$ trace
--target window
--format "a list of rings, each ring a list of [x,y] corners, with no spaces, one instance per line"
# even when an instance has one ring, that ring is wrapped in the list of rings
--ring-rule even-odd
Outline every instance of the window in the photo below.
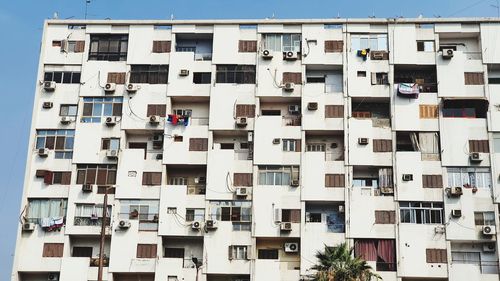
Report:
[[[206,138],[190,138],[189,149],[189,151],[208,151],[208,139]]]
[[[325,187],[341,187],[341,188],[345,187],[345,178],[344,174],[325,174]]]
[[[442,224],[444,220],[443,219],[443,204],[438,202],[400,202],[400,211],[401,223],[432,224]]]
[[[464,73],[465,85],[484,85],[484,74],[481,72],[466,72]]]
[[[76,204],[74,222],[74,226],[97,226],[102,224],[103,204]],[[111,204],[107,206],[106,215],[107,219],[106,225],[109,225],[110,221],[109,219],[111,215],[112,208]]]
[[[71,30],[81,30],[86,29],[86,25],[68,25],[68,29]]]
[[[264,34],[263,37],[264,44],[264,48],[273,52],[281,52],[279,51],[286,52],[301,52],[301,34]]]
[[[84,52],[85,46],[85,41],[80,41],[67,41],[67,50],[65,50],[69,53],[80,53]]]
[[[58,172],[46,171],[44,177],[44,183],[48,185],[70,185],[71,181],[71,172]]]
[[[194,72],[193,75],[193,83],[196,84],[210,84],[211,82],[211,72]]]
[[[494,152],[496,153],[500,153],[500,134],[496,133],[494,133],[493,136],[493,142]]]
[[[118,150],[120,147],[120,138],[102,138],[101,145],[101,149],[104,150]]]
[[[455,99],[445,99],[443,102],[443,107],[442,111],[443,113],[443,117],[452,118],[486,118],[486,114],[488,110],[488,101],[480,99],[475,100],[471,99],[461,99],[463,100]]]
[[[479,225],[477,226],[484,225],[495,225],[495,215],[493,211],[489,211],[485,212],[474,212],[474,219],[475,225]]]
[[[325,105],[325,118],[343,118],[344,116],[344,106],[342,105]]]
[[[351,51],[355,51],[365,49],[370,49],[370,51],[387,51],[388,49],[387,38],[387,34],[365,34],[361,35],[351,35]]]
[[[301,34],[283,34],[282,36],[283,48],[282,52],[300,52],[301,50]]]
[[[264,49],[266,49],[272,52],[280,52],[281,50],[281,35],[279,34],[265,34],[263,36],[265,37],[263,38],[264,44]]]
[[[387,211],[375,210],[375,224],[395,224],[395,211]]]
[[[205,217],[205,209],[194,209],[186,208],[186,213],[185,218],[186,222],[197,221],[203,221]]]
[[[159,200],[120,200],[120,206],[119,219],[139,220],[139,231],[154,231],[158,230],[159,210]]]
[[[239,40],[238,51],[241,52],[257,52],[257,41],[253,40]]]
[[[124,84],[125,84],[126,80],[126,73],[124,72],[109,72],[107,78],[107,83]]]
[[[357,77],[366,77],[366,71],[357,71]]]
[[[37,130],[36,141],[36,149],[47,148],[55,151],[55,159],[72,159],[73,152],[74,138],[75,130]]]
[[[89,258],[93,257],[93,248],[91,247],[79,247],[75,246],[72,250],[72,257],[89,257]]]
[[[234,173],[233,176],[233,185],[236,186],[252,186],[253,184],[253,174],[251,173]]]
[[[378,73],[372,72],[371,75],[371,84],[374,85],[387,85],[389,84],[389,80],[388,73],[376,72]]]
[[[139,258],[156,258],[157,254],[157,245],[155,244],[138,244],[137,247],[137,253],[136,257]]]
[[[82,115],[81,122],[88,123],[100,123],[103,116],[122,116],[122,111],[123,97],[87,97],[83,97],[83,110]]]
[[[63,257],[64,243],[44,243],[42,257]]]
[[[64,104],[60,106],[60,109],[59,116],[66,116],[73,117],[77,116],[78,110],[78,109],[77,105],[70,105]]]
[[[447,168],[448,180],[448,187],[464,186],[468,186],[480,188],[491,188],[492,184],[491,179],[491,172],[490,168],[485,168],[464,167],[460,168]]]
[[[480,253],[478,252],[467,252],[457,251],[453,251],[451,252],[452,258],[452,263],[463,264],[470,264],[479,266],[481,263]]]
[[[156,115],[162,117],[166,117],[166,105],[162,104],[149,104],[147,107],[147,116],[149,117],[153,115]]]
[[[262,109],[261,111],[261,115],[266,116],[281,116],[281,110],[277,109],[277,110],[266,109]]]
[[[422,175],[422,180],[423,188],[442,188],[443,186],[443,182],[442,175]]]
[[[373,152],[391,152],[392,150],[392,140],[374,139],[373,142]]]
[[[164,257],[167,258],[184,258],[184,254],[185,252],[184,248],[167,248],[169,247],[165,248],[165,253]]]
[[[190,109],[173,109],[172,111],[174,115],[185,116],[192,116],[192,110]]]
[[[173,139],[174,137],[174,142],[183,142],[183,136],[179,135],[174,135]]]
[[[324,24],[324,29],[342,29],[343,25],[341,24]]]
[[[326,145],[323,143],[312,143],[310,144],[306,144],[306,151],[311,152],[325,152],[326,148]]]
[[[233,231],[251,231],[251,224],[247,222],[232,222],[233,227]]]
[[[210,218],[222,221],[242,222],[251,223],[251,202],[247,201],[210,201],[210,208],[211,212],[210,214]]]
[[[171,50],[171,41],[153,41],[153,45],[152,52],[155,53],[169,53]]]
[[[81,74],[81,72],[61,71],[46,71],[44,74],[44,81],[52,81],[57,83],[68,84],[80,84]]]
[[[438,112],[438,106],[436,105],[425,105],[421,104],[420,106],[419,104],[419,113],[420,119],[437,119],[439,115]]]
[[[378,188],[378,179],[374,178],[353,178],[353,187],[365,187]]]
[[[278,259],[278,254],[279,250],[277,249],[259,249],[258,252],[258,259]]]
[[[447,253],[446,249],[426,249],[426,262],[429,263],[447,263]]]
[[[321,223],[322,221],[322,214],[320,213],[306,213],[306,220],[307,222],[316,223]]]
[[[298,72],[285,72],[284,71],[282,81],[283,79],[283,83],[289,83],[302,84],[302,73]]]
[[[249,246],[236,246],[232,245],[234,246],[229,246],[229,250],[228,257],[231,261],[231,259],[238,260],[246,260],[247,258],[247,247]]]
[[[417,51],[420,52],[435,52],[435,45],[434,41],[417,41]]]
[[[255,84],[256,76],[256,69],[255,65],[217,65],[216,76],[216,83],[223,83],[244,84]]]
[[[292,166],[259,166],[259,185],[290,185],[293,175],[294,179],[298,179],[298,167]]]
[[[234,150],[234,143],[220,143],[220,149],[225,150]]]
[[[157,84],[168,84],[168,75],[169,65],[132,65],[130,73],[130,83],[134,83]]]
[[[324,45],[324,49],[325,53],[339,53],[343,52],[343,41],[341,40],[325,40]]]
[[[77,179],[76,184],[86,184],[109,185],[114,185],[116,182],[116,165],[94,164],[77,164]]]
[[[128,35],[114,34],[100,34],[98,35],[91,35],[90,42],[90,47],[89,60],[108,61],[124,61],[127,59],[128,39]]]
[[[148,185],[152,186],[157,185],[161,185],[162,179],[162,172],[143,172],[142,186],[143,185]]]
[[[296,223],[300,223],[301,211],[300,209],[282,209],[281,212],[281,222],[287,222]]]
[[[186,177],[169,177],[168,182],[169,185],[187,185],[188,180],[187,179]]]
[[[489,141],[487,140],[469,140],[469,152],[490,153],[489,146]]]
[[[170,25],[154,25],[154,30],[171,30],[172,28],[172,26]]]
[[[42,224],[45,220],[53,218],[65,218],[67,209],[67,199],[28,199],[27,220],[34,223]]]
[[[284,139],[282,140],[283,146],[282,148],[284,152],[300,152],[301,148],[301,140],[291,139]]]
[[[239,27],[239,29],[254,30],[258,29],[257,28],[257,25],[251,24],[240,24]]]
[[[236,117],[243,117],[254,118],[255,116],[255,105],[251,104],[237,104],[236,107]]]
[[[376,262],[376,271],[396,271],[396,259],[395,240],[389,239],[355,239],[354,244],[354,252],[355,256],[367,261],[372,261]]]

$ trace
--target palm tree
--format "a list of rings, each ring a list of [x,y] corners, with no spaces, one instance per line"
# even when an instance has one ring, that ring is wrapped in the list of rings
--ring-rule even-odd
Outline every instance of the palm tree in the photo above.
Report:
[[[319,262],[311,268],[317,272],[312,276],[312,280],[317,281],[358,281],[383,280],[380,276],[372,271],[372,267],[364,260],[358,257],[353,257],[353,248],[349,248],[346,243],[342,243],[334,247],[328,247],[325,245],[324,251],[318,251],[315,255]]]

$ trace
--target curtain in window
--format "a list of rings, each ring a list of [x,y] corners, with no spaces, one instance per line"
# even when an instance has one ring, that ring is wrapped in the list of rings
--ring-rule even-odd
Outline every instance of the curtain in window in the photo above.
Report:
[[[378,243],[377,253],[378,257],[384,261],[388,266],[390,271],[391,270],[396,270],[393,268],[395,264],[395,241],[393,240],[379,240]]]
[[[377,241],[373,240],[357,240],[355,243],[355,255],[367,261],[376,261],[377,259],[377,251],[375,243]]]
[[[420,144],[419,146],[419,141],[417,137],[416,133],[412,132],[411,134],[410,132],[410,138],[414,151],[421,151]]]
[[[437,133],[419,133],[419,141],[420,151],[424,154],[439,154],[439,137]]]
[[[380,168],[379,171],[379,187],[382,188],[392,188],[393,186],[392,172],[392,168]]]

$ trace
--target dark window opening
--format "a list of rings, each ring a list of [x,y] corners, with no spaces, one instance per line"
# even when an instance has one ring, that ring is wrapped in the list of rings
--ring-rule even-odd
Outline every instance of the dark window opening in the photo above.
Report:
[[[223,83],[244,84],[255,84],[256,76],[256,69],[255,65],[217,65],[216,79],[216,83]]]
[[[168,73],[169,65],[132,65],[130,73],[130,83],[135,83],[158,84],[168,84]]]
[[[128,35],[114,34],[113,35],[107,34],[101,34],[97,35],[91,35],[90,44],[89,60],[108,61],[125,61],[127,57],[128,43]]]
[[[278,249],[259,249],[258,252],[258,259],[278,259]]]
[[[78,84],[80,83],[81,73],[79,72],[68,72],[55,71],[51,72],[45,72],[44,75],[44,81],[52,81],[57,83],[70,84]]]
[[[420,92],[427,93],[425,92],[437,93],[437,81],[436,66],[420,66],[416,69],[409,66],[403,66],[395,66],[394,75],[394,84],[405,83],[414,83],[418,84]]]
[[[73,257],[92,257],[93,255],[93,248],[91,247],[73,247],[72,256]]]
[[[306,82],[309,83],[325,83],[325,76],[321,77],[306,77]]]
[[[221,143],[220,146],[221,149],[234,150],[234,143]]]
[[[263,108],[262,112],[262,115],[265,116],[281,116],[281,110],[265,110]]]
[[[193,83],[196,84],[210,84],[211,82],[211,73],[209,72],[194,72],[193,75]]]
[[[457,99],[451,100],[444,100],[442,112],[443,112],[443,117],[452,118],[486,118],[486,114],[488,109],[488,101],[484,100],[476,99],[478,100],[468,99],[461,100]]]
[[[352,101],[352,117],[359,118],[379,118],[386,119],[390,118],[390,104],[388,103],[369,102],[363,101]]]
[[[165,253],[164,257],[167,258],[184,258],[184,248],[167,248],[169,247],[165,248]]]

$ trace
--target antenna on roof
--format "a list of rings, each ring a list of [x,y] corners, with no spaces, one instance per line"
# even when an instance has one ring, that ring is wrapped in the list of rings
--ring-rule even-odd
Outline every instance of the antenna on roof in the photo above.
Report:
[[[91,0],[85,0],[85,8],[84,19],[87,19],[88,9],[88,7],[91,2]]]
[[[272,17],[270,18],[275,19],[275,11],[274,13],[273,11],[272,16]]]
[[[422,19],[423,18],[423,14],[419,14],[418,19]]]
[[[340,16],[340,12],[337,13],[337,17],[339,20]]]
[[[173,12],[170,16],[170,20],[174,20],[174,15]]]
[[[53,15],[52,19],[53,18],[54,19],[58,19],[59,18],[58,13],[59,12],[54,12]]]

